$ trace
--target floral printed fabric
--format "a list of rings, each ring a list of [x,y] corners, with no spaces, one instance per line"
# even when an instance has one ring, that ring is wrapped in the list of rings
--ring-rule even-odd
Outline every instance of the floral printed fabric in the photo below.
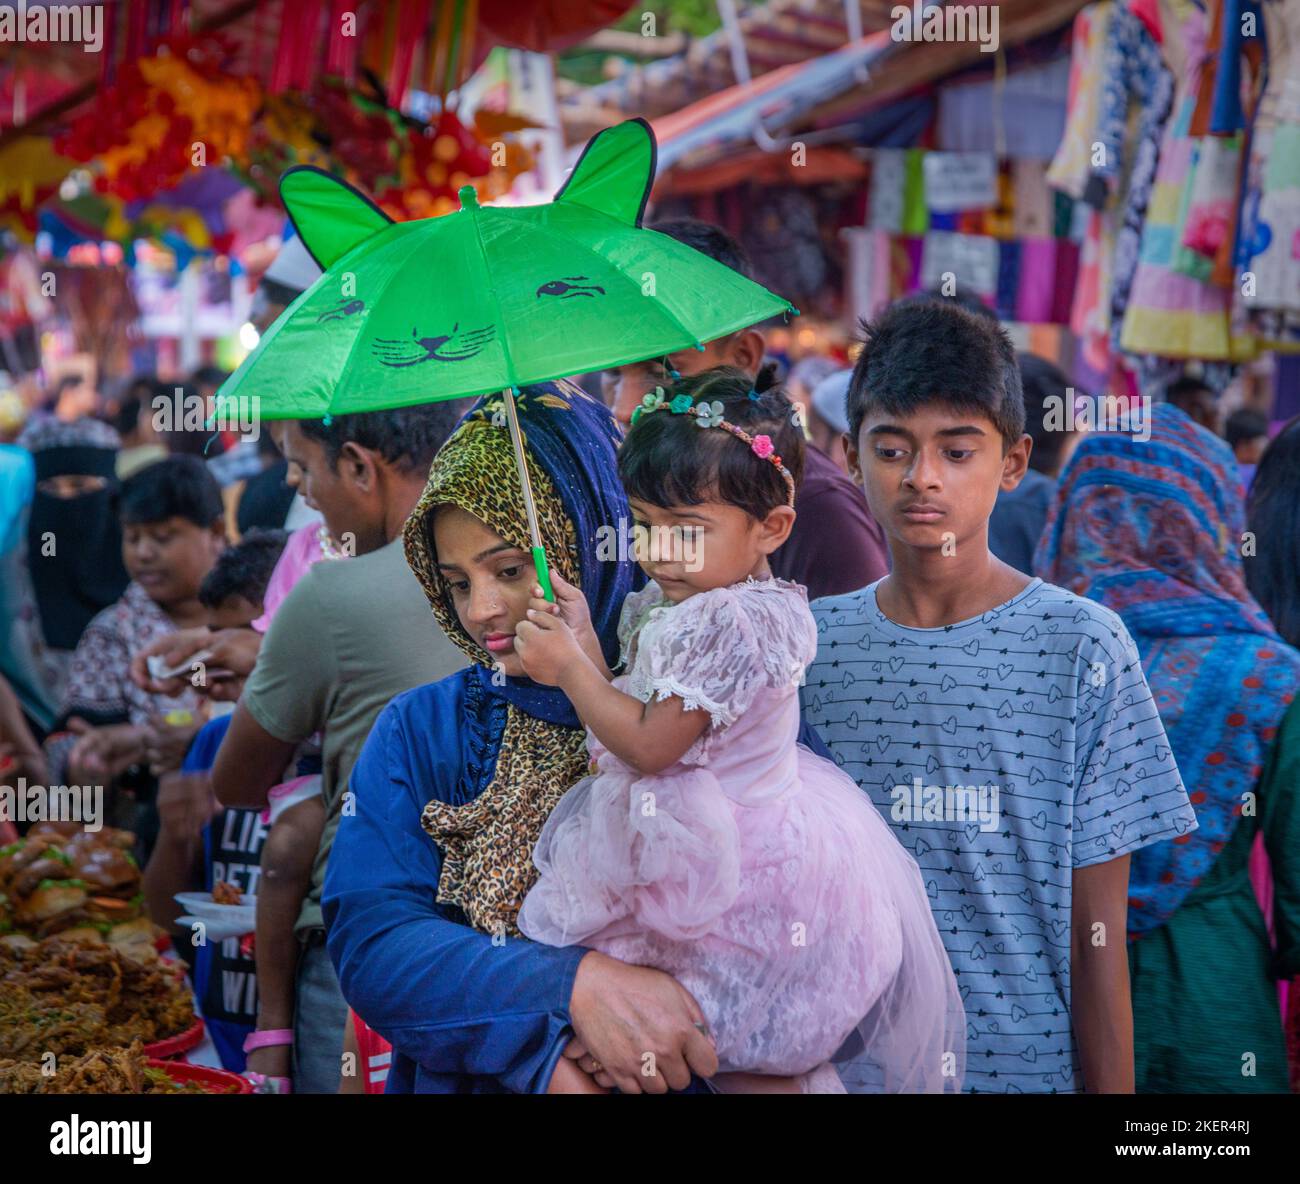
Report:
[[[138,726],[157,713],[198,708],[198,694],[191,689],[176,697],[149,694],[135,685],[128,675],[133,655],[177,628],[138,583],[132,582],[118,602],[98,614],[91,622],[80,639],[71,664],[61,715],[77,715],[96,725],[126,721]]]

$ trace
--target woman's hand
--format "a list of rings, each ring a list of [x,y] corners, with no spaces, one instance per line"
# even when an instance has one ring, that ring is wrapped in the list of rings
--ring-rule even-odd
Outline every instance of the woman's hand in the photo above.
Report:
[[[587,1072],[581,1067],[580,1058],[587,1056],[585,1047],[578,1040],[571,1040],[564,1050],[556,1065],[546,1092],[550,1094],[562,1093],[603,1094],[610,1092],[608,1088],[601,1085]]]
[[[630,965],[594,951],[585,955],[579,964],[570,1003],[573,1026],[584,1055],[600,1067],[593,1078],[597,1084],[609,1083],[624,1093],[664,1093],[671,1089],[685,1089],[693,1074],[707,1078],[718,1072],[718,1060],[712,1040],[708,1036],[705,1018],[695,999],[673,977],[655,969]]]

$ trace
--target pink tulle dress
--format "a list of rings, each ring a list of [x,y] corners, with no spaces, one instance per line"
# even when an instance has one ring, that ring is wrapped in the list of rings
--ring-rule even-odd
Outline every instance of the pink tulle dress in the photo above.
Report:
[[[710,725],[678,762],[656,775],[642,776],[587,734],[596,772],[571,788],[548,818],[533,854],[541,876],[524,901],[518,921],[525,936],[550,945],[585,945],[630,963],[653,966],[672,974],[700,1003],[716,1043],[721,1071],[806,1076],[815,1091],[945,1092],[960,1088],[966,1024],[953,974],[934,924],[918,868],[863,791],[836,766],[795,743],[799,725],[798,685],[816,650],[816,630],[803,587],[779,580],[749,581],[670,603],[654,583],[626,600],[620,626],[627,671],[613,685],[644,702],[675,696],[710,715]]]

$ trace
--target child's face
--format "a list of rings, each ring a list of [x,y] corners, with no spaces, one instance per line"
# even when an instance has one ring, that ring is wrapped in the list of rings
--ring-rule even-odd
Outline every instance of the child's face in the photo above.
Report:
[[[735,506],[720,502],[661,507],[633,498],[630,502],[637,529],[637,560],[648,576],[660,585],[666,599],[676,604],[698,593],[768,575],[767,557],[787,539],[796,514],[786,505],[773,510],[761,522]]]
[[[1005,452],[1003,437],[990,419],[980,414],[936,404],[904,417],[873,410],[864,419],[856,442],[850,441],[847,454],[851,475],[863,488],[872,512],[895,548],[961,554],[961,544],[977,540],[987,550],[987,524],[999,491],[1015,489],[1027,470],[1031,439],[1027,435]]]
[[[200,584],[225,546],[224,528],[220,520],[209,527],[201,527],[184,518],[173,517],[158,522],[123,524],[123,562],[131,578],[140,584],[154,602],[165,607],[196,598]]]
[[[507,676],[524,676],[523,664],[513,648],[516,625],[525,618],[532,587],[538,582],[531,554],[508,543],[476,517],[457,506],[441,506],[434,519],[433,531],[438,567],[450,587],[455,611],[464,630],[497,661]]]

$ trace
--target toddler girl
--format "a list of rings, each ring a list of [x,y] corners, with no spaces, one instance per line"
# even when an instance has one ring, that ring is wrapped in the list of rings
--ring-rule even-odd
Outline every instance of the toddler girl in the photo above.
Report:
[[[917,867],[857,785],[833,764],[797,745],[799,683],[816,650],[816,629],[802,586],[772,579],[767,558],[789,535],[803,450],[790,403],[779,393],[757,394],[741,371],[720,368],[646,396],[619,454],[619,471],[636,519],[637,558],[653,582],[625,600],[620,628],[624,674],[616,677],[596,661],[582,593],[557,580],[554,606],[536,596],[515,642],[528,676],[563,689],[586,725],[593,774],[571,788],[548,818],[533,854],[540,877],[523,902],[518,926],[529,938],[552,945],[583,944],[630,963],[654,966],[673,975],[700,1002],[718,1051],[721,1089],[944,1091],[959,1089],[966,1033],[961,1003]],[[602,1066],[578,1061],[602,1085]]]

